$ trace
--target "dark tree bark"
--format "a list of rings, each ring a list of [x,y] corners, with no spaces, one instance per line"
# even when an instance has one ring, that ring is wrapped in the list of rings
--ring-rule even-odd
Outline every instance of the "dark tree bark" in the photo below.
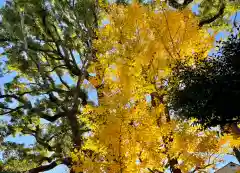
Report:
[[[61,164],[63,164],[69,167],[71,166],[72,162],[71,158],[66,158],[64,159],[59,163],[56,162],[58,161],[54,161],[47,165],[40,166],[32,169],[26,172],[29,173],[37,173],[50,170]]]

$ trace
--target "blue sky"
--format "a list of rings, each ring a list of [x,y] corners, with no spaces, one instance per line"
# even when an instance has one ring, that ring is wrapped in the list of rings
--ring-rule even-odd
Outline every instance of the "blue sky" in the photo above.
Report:
[[[3,5],[5,1],[6,0],[0,0],[0,7],[3,6]]]
[[[12,137],[12,136],[9,137],[5,140],[17,142],[19,143],[23,143],[26,145],[30,145],[34,143],[35,142],[35,138],[31,136],[21,136],[17,135],[16,137]],[[12,74],[10,74],[3,77],[0,77],[0,89],[3,88],[3,84],[12,80],[12,78],[16,75]],[[57,167],[51,171],[47,171],[46,173],[65,173],[67,172],[67,168],[64,166],[59,166]],[[218,164],[217,167],[219,168],[226,164],[227,163],[231,161],[237,163],[239,163],[238,162],[235,157],[228,155],[224,157],[226,163]],[[221,38],[225,38],[227,35],[227,33],[223,31],[224,32],[220,32],[216,37],[216,40],[218,40]],[[198,6],[196,5],[192,7],[192,9],[196,14],[197,12]],[[96,97],[96,93],[93,93],[89,96],[93,99],[90,100],[94,100]],[[0,7],[4,4],[4,0],[0,0]],[[9,118],[5,117],[1,117],[0,119],[8,120],[7,119]],[[240,21],[240,13],[238,16],[238,21]],[[1,159],[1,155],[0,153],[0,157]],[[72,81],[67,80],[70,82]],[[67,75],[66,78],[68,78]],[[0,51],[1,53],[1,49]],[[0,60],[1,62],[1,58]]]

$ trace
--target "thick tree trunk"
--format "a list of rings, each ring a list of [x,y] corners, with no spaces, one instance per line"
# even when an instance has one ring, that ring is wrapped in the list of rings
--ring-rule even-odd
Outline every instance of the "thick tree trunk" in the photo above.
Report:
[[[72,139],[75,146],[73,147],[78,148],[80,148],[82,144],[82,134],[80,130],[80,124],[77,117],[77,113],[74,111],[70,111],[67,116],[71,129],[72,133]]]

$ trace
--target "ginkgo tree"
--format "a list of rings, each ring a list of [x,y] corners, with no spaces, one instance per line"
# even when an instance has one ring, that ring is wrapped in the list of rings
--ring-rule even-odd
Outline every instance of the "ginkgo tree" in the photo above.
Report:
[[[0,69],[0,76],[10,80],[0,83],[1,87],[0,96],[0,149],[3,157],[0,163],[0,171],[28,172],[40,172],[50,170],[61,164],[68,166],[72,165],[69,153],[75,147],[81,148],[83,142],[82,135],[89,130],[82,121],[88,121],[89,126],[95,123],[83,118],[82,110],[86,111],[90,108],[84,106],[91,104],[89,90],[83,86],[88,79],[98,89],[99,109],[108,100],[113,98],[112,90],[122,88],[118,80],[121,76],[121,83],[129,83],[119,94],[125,93],[125,101],[120,101],[121,105],[128,105],[132,99],[133,105],[127,107],[129,112],[135,106],[140,107],[139,103],[144,102],[145,95],[161,98],[158,94],[165,94],[163,89],[159,88],[159,83],[170,70],[164,68],[171,64],[173,59],[181,59],[197,48],[196,43],[203,38],[189,41],[189,37],[198,38],[197,25],[202,26],[217,21],[219,17],[224,15],[232,1],[224,0],[225,4],[224,12],[218,9],[219,0],[210,11],[210,15],[204,13],[199,15],[202,20],[198,23],[189,10],[185,10],[179,13],[167,10],[162,14],[163,7],[155,5],[161,2],[166,2],[166,6],[180,10],[188,7],[199,2],[199,0],[186,0],[182,1],[168,0],[164,1],[156,0],[137,0],[147,7],[137,9],[142,15],[122,16],[119,20],[117,17],[118,13],[111,11],[112,6],[107,6],[110,1],[104,0],[6,0],[5,4],[0,11],[1,20],[0,25],[0,42],[1,46]],[[115,20],[122,23],[115,24],[111,23],[105,28],[100,29],[98,36],[102,42],[96,43],[93,50],[92,39],[96,38],[94,30],[102,26],[102,19],[106,15],[101,13],[104,9],[115,15],[105,21]],[[20,140],[9,141],[8,137],[31,136],[34,144],[29,146],[22,144]],[[159,104],[153,103],[148,99],[147,106],[143,104],[142,109],[148,108],[150,112],[158,108]],[[91,66],[88,73],[86,69],[92,61],[95,61],[95,49],[99,51],[98,61]],[[127,5],[132,4],[132,0],[118,0],[110,2]],[[140,23],[129,28],[133,23],[126,18],[135,19]],[[203,39],[197,51],[206,50],[199,48],[206,45]],[[199,6],[204,9],[209,6],[209,2]],[[115,104],[111,110],[107,104],[104,109],[114,111]],[[118,61],[121,53],[124,61]],[[86,154],[92,150],[84,150],[82,153]],[[116,36],[120,30],[124,34]],[[151,8],[152,12],[148,13],[147,8]],[[125,68],[131,73],[125,74]],[[167,102],[161,107],[166,108]],[[93,126],[90,133],[94,134]],[[108,55],[114,59],[104,57]],[[89,77],[95,73],[96,77]],[[154,59],[148,59],[151,55]],[[141,30],[136,29],[138,25]],[[136,38],[138,31],[140,35]],[[131,13],[135,13],[135,8]]]
[[[194,60],[189,58],[193,54],[202,55],[198,57],[205,57],[209,50],[213,44],[213,37],[203,30],[198,27],[199,23],[190,10],[177,11],[170,9],[163,3],[154,6],[142,6],[136,3],[127,6],[113,5],[109,8],[106,25],[97,31],[97,40],[95,40],[94,45],[97,52],[97,59],[88,69],[91,76],[89,80],[93,86],[98,90],[98,106],[92,106],[88,105],[83,108],[83,115],[81,118],[91,130],[86,136],[85,143],[81,150],[76,150],[72,155],[76,172],[110,172],[114,173],[118,172],[122,173],[131,172],[155,172],[160,173],[169,170],[174,173],[183,172],[190,172],[205,171],[215,166],[216,162],[221,161],[221,155],[227,152],[227,148],[223,147],[227,140],[221,140],[217,132],[213,130],[203,131],[201,126],[193,126],[193,120],[187,121],[181,121],[171,114],[166,101],[168,94],[166,88],[168,75],[171,70],[171,65],[177,61],[186,60],[190,65]],[[82,150],[90,152],[82,152]]]

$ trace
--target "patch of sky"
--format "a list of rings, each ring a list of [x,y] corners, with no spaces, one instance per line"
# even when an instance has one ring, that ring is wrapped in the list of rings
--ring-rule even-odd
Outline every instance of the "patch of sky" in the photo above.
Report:
[[[0,118],[0,122],[2,120],[8,122],[11,120],[11,117],[7,115],[1,115]]]
[[[201,14],[199,12],[199,5],[201,4],[197,3],[195,4],[193,4],[191,8],[193,13],[196,15],[197,15]]]
[[[2,77],[0,77],[0,87],[3,87],[4,84],[7,83],[11,82],[14,77],[15,77],[17,73],[15,72],[11,72],[13,73],[9,73],[5,75]]]
[[[100,27],[104,27],[109,24],[110,24],[110,23],[109,19],[105,18],[104,18],[101,23]]]
[[[239,164],[239,163],[235,156],[231,155],[227,155],[229,154],[223,156],[223,162],[216,164],[216,168],[219,169],[226,165],[227,163],[232,162],[238,164]],[[216,171],[212,169],[208,172],[213,173]]]
[[[82,67],[82,61],[80,55],[77,51],[74,51],[72,52],[76,62],[79,67]]]
[[[68,167],[64,165],[60,165],[58,166],[53,169],[49,171],[45,171],[44,173],[69,173],[70,172]]]
[[[230,17],[230,20],[233,25],[234,22],[239,23],[240,21],[240,11],[238,11]]]
[[[85,80],[84,79],[83,86],[82,88],[86,89],[88,96],[88,101],[92,102],[95,104],[93,105],[98,105],[98,101],[97,90],[93,87],[89,81]],[[88,87],[83,87],[86,86]]]
[[[232,26],[232,30],[231,32],[229,31],[224,31],[224,30],[219,32],[215,35],[215,39],[214,48],[209,52],[209,56],[212,56],[213,54],[218,55],[220,55],[217,48],[216,47],[217,44],[219,44],[219,41],[226,41],[230,35],[231,33],[232,31],[234,35],[239,33],[239,32],[235,26],[234,25],[239,26],[240,20],[240,11],[237,12],[231,16],[229,20],[229,24],[231,24]],[[209,27],[208,31],[210,34],[214,34],[214,31],[210,28]]]
[[[145,97],[146,100],[149,104],[151,101],[151,95],[150,94],[146,94]]]
[[[5,138],[4,141],[4,142],[8,141],[9,142],[13,142],[19,144],[24,144],[25,147],[29,147],[36,143],[35,137],[34,137],[30,135],[23,135],[19,133],[15,135],[16,136],[11,135]]]
[[[0,0],[0,7],[4,6],[6,1],[7,0]]]
[[[98,105],[98,98],[97,100],[98,97],[96,89],[91,89],[93,90],[88,91],[88,100],[93,102],[95,104],[93,105]]]
[[[75,85],[74,79],[71,77],[69,73],[65,73],[62,77],[64,81],[66,81],[68,85],[72,86]]]

